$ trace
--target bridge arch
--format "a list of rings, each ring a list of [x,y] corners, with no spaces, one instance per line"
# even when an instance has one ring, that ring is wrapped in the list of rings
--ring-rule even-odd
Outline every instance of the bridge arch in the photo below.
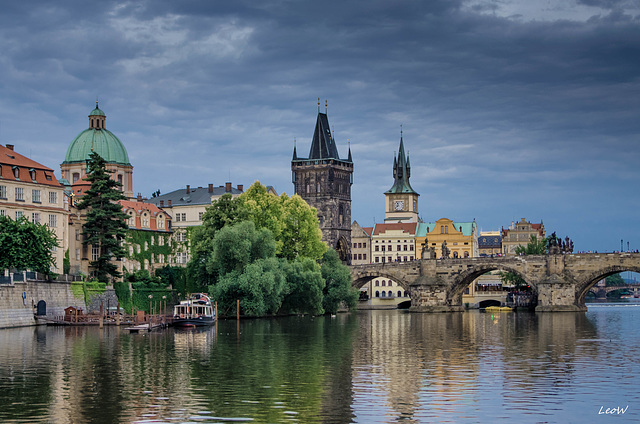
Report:
[[[352,286],[358,289],[362,288],[366,284],[376,278],[386,278],[392,280],[402,287],[402,289],[408,293],[410,293],[410,287],[407,281],[404,281],[404,279],[395,273],[384,270],[376,271],[368,271],[360,272],[355,275],[352,275]]]
[[[577,281],[576,288],[576,302],[580,305],[584,305],[586,294],[601,280],[607,277],[618,273],[627,271],[636,272],[640,272],[640,265],[612,265],[588,274],[584,277]]]
[[[462,272],[455,278],[448,291],[447,296],[451,305],[462,305],[462,296],[465,289],[476,279],[487,272],[499,270],[513,273],[519,276],[531,287],[533,292],[537,294],[537,286],[531,281],[529,281],[527,275],[518,269],[507,264],[497,263],[490,264],[488,263],[484,263]]]

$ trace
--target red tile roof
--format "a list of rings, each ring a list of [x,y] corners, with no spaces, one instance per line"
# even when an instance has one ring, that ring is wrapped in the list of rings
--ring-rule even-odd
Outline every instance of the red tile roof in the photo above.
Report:
[[[134,209],[138,214],[144,210],[149,211],[153,216],[157,216],[161,212],[165,213],[168,216],[166,212],[155,205],[156,204],[135,201],[127,200],[121,200],[117,202],[123,207],[123,211],[130,209]]]
[[[378,235],[387,231],[392,230],[401,230],[406,233],[411,234],[416,234],[417,223],[390,223],[388,224],[376,224],[375,226],[373,235]]]
[[[49,168],[22,155],[7,147],[0,145],[0,175],[3,180],[42,184],[51,186],[60,187],[61,185],[55,176],[53,169]],[[14,167],[18,167],[19,171],[19,180],[16,179],[13,171]],[[31,178],[29,172],[32,168],[35,172],[35,180]]]
[[[373,231],[373,228],[375,227],[361,227],[364,232],[369,236],[371,236]]]

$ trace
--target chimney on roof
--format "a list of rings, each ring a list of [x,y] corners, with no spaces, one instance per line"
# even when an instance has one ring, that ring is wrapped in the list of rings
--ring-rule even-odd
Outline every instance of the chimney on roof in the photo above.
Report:
[[[168,207],[171,207],[172,205],[172,200],[170,199],[168,199]]]
[[[162,200],[160,200],[160,207],[164,207],[164,201]]]
[[[226,193],[230,193],[232,190],[232,183],[230,182],[226,182],[225,187],[225,191]]]
[[[211,193],[213,192],[213,184],[211,183],[209,184],[208,185],[208,192]]]
[[[190,192],[190,185],[186,185],[186,194],[189,194]]]
[[[9,150],[13,151],[14,149],[14,145],[12,144],[6,144],[6,146]]]
[[[138,202],[142,202],[143,198],[142,200],[142,196],[141,193],[138,193],[137,196],[137,200]]]
[[[243,186],[242,184],[238,184],[237,187],[237,189],[241,192],[243,192]]]

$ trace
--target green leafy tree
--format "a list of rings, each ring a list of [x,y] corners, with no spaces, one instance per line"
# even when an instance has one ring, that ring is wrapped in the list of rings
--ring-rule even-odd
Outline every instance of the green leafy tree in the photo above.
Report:
[[[542,255],[547,253],[548,251],[547,247],[548,243],[546,238],[538,238],[534,235],[531,235],[530,240],[526,246],[521,245],[516,248],[515,253],[519,255]]]
[[[288,285],[288,292],[283,301],[280,312],[288,314],[295,313],[307,313],[315,315],[320,315],[324,313],[323,304],[323,291],[325,284],[319,265],[314,261],[308,258],[303,258],[299,260],[291,262],[284,261],[286,278]]]
[[[126,221],[128,217],[116,201],[127,199],[117,188],[123,186],[109,176],[111,172],[106,170],[106,162],[97,152],[92,152],[87,163],[88,169],[86,180],[90,182],[91,186],[86,192],[77,208],[81,210],[87,209],[86,221],[83,225],[83,235],[86,237],[82,244],[98,247],[98,258],[90,263],[95,273],[96,278],[101,282],[108,283],[110,279],[119,278],[121,275],[113,259],[125,257],[125,251],[120,242],[125,238],[127,228]]]
[[[283,216],[283,205],[281,199],[268,192],[266,188],[258,180],[240,196],[247,210],[249,216],[248,219],[254,222],[256,228],[262,229],[263,228],[270,230],[276,243],[276,254],[279,255],[282,251],[284,243],[282,236],[282,232],[284,227]]]
[[[607,277],[606,276],[605,284],[607,287],[618,286],[622,286],[626,285],[626,283],[623,279],[620,273],[616,274],[614,274]]]
[[[52,253],[52,249],[58,246],[57,238],[54,232],[44,225],[30,222],[24,217],[14,220],[6,216],[0,216],[0,270],[11,269],[24,270],[28,269],[45,274],[52,275],[51,269],[55,266],[55,260]]]
[[[252,221],[244,221],[240,223],[232,226],[224,227],[218,232],[214,238],[213,248],[206,262],[206,268],[208,273],[218,277],[222,276],[233,271],[242,273],[247,265],[259,259],[264,259],[275,256],[275,243],[269,230],[265,229],[257,229]]]
[[[228,313],[235,308],[236,300],[240,299],[241,314],[248,316],[261,316],[278,313],[287,290],[286,277],[281,265],[281,260],[274,257],[265,259],[260,259],[247,265],[243,272],[234,270],[222,276],[217,284],[213,286],[211,292],[217,301],[222,311]]]
[[[320,260],[327,249],[326,244],[322,242],[322,235],[319,225],[316,209],[309,206],[300,196],[296,195],[289,197],[284,193],[279,197],[283,207],[283,214],[282,219],[283,223],[281,235],[282,247],[279,256],[289,260],[294,260],[298,258],[309,258],[315,261]]]
[[[499,272],[503,286],[514,287],[518,290],[522,290],[527,288],[528,284],[526,282],[519,274],[511,272]]]
[[[67,249],[64,254],[63,263],[63,274],[69,274],[70,272],[70,258],[69,249]]]
[[[202,219],[203,225],[194,228],[191,234],[191,260],[187,266],[189,281],[187,284],[194,286],[193,289],[200,289],[196,291],[205,291],[206,287],[216,282],[214,276],[207,271],[207,261],[211,251],[213,250],[213,240],[217,232],[223,228],[246,220],[250,217],[243,201],[239,197],[233,198],[230,194],[226,193],[207,207]],[[190,292],[192,290],[186,290],[182,293]]]
[[[329,249],[324,253],[321,268],[321,274],[325,281],[323,304],[324,311],[327,313],[335,314],[342,303],[348,308],[351,309],[355,307],[358,299],[358,290],[353,287],[349,268],[340,261],[338,254],[335,250]]]

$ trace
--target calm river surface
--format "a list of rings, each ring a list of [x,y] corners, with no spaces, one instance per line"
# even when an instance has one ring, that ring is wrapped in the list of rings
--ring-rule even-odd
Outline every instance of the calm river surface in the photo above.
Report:
[[[145,335],[131,335],[115,327],[43,327],[0,330],[0,423],[223,423],[232,422],[283,423],[412,423],[435,422],[472,423],[529,423],[640,422],[640,312],[640,303],[620,304],[590,304],[588,313],[491,313],[411,314],[401,311],[364,311],[332,317],[293,317],[261,320],[223,321],[204,331],[167,330]],[[621,415],[605,415],[606,409],[618,407]]]

